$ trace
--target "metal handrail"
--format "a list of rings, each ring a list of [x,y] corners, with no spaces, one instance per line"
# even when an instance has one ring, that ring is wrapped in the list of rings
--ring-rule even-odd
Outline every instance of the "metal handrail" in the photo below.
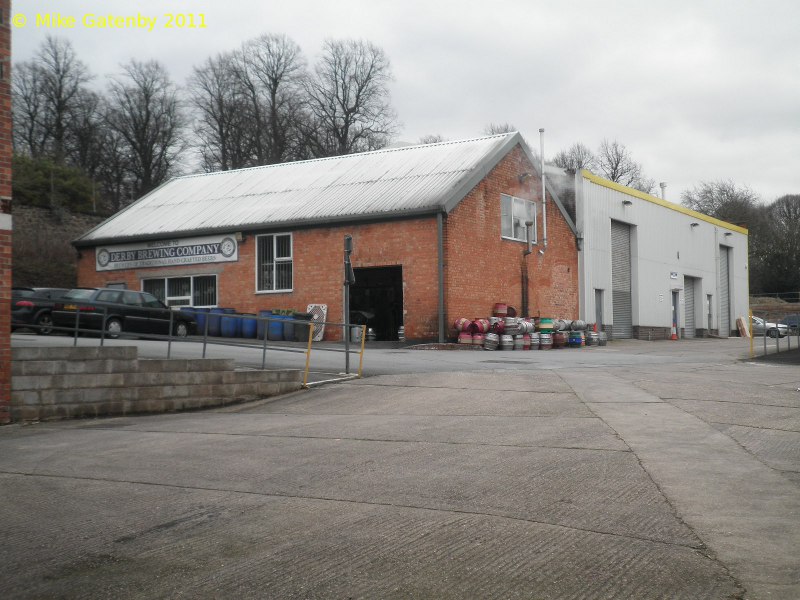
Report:
[[[170,310],[168,334],[141,334],[122,332],[120,337],[134,336],[167,341],[167,358],[171,358],[172,344],[175,341],[190,343],[203,343],[202,358],[206,358],[208,345],[218,345],[245,348],[255,348],[260,346],[253,343],[247,343],[218,339],[209,335],[209,315],[213,314],[219,318],[227,318],[255,320],[257,329],[263,331],[260,347],[262,352],[261,368],[265,370],[267,362],[267,350],[305,354],[304,386],[307,386],[313,342],[314,327],[321,325],[336,327],[345,327],[343,323],[290,318],[279,318],[249,314],[225,313],[208,313],[202,333],[196,332],[195,336],[178,337],[174,334],[175,310]],[[76,305],[74,326],[66,327],[53,325],[52,330],[72,333],[73,346],[77,346],[79,334],[86,333],[99,333],[100,345],[104,345],[107,334],[107,324],[109,317],[109,307],[98,307],[93,303],[84,303],[77,301],[67,303]],[[308,340],[305,348],[269,344],[268,329],[269,322],[279,322],[284,323],[290,322],[297,326],[308,326]],[[315,349],[319,351],[353,354],[359,355],[359,365],[356,377],[362,378],[367,326],[350,324],[350,328],[360,328],[360,349],[348,349],[325,347]],[[100,330],[81,326],[81,307],[94,306],[102,315]],[[141,309],[154,311],[163,310],[149,307],[140,307]],[[349,362],[345,361],[345,373],[349,375]]]

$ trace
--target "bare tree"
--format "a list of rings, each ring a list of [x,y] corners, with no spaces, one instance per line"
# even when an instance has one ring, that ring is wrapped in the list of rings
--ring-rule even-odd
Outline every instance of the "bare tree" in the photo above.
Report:
[[[77,58],[71,43],[51,36],[47,36],[35,60],[40,70],[40,88],[44,109],[44,127],[49,131],[52,142],[52,156],[59,162],[63,160],[65,155],[65,144],[69,127],[70,113],[79,97],[81,91],[91,78],[85,64]]]
[[[762,289],[766,292],[800,292],[800,194],[782,196],[770,205],[767,209],[770,227],[769,243],[765,244],[764,269],[762,276]]]
[[[23,153],[33,157],[39,157],[45,155],[50,137],[50,133],[45,126],[45,112],[44,101],[41,91],[41,69],[35,62],[21,62],[14,66],[12,80],[13,131],[15,151]]]
[[[442,135],[438,134],[429,134],[423,136],[419,138],[419,144],[432,144],[447,141]]]
[[[601,143],[598,152],[596,165],[602,176],[609,180],[623,185],[630,186],[638,182],[642,176],[641,167],[639,163],[635,162],[626,146],[616,140],[610,141],[604,139]]]
[[[746,227],[749,232],[748,240],[749,262],[748,272],[751,290],[762,290],[770,278],[767,265],[771,251],[772,225],[759,196],[745,185],[738,185],[729,180],[702,182],[693,188],[682,193],[682,204],[686,207],[731,223]]]
[[[651,195],[655,193],[656,189],[656,181],[652,178],[648,178],[641,175],[637,180],[631,183],[630,186],[638,190]]]
[[[235,169],[253,165],[252,156],[253,138],[257,133],[258,125],[254,125],[250,116],[250,107],[237,79],[234,64],[235,56],[228,52],[209,59],[200,67],[196,67],[189,81],[191,103],[197,111],[195,126],[196,139],[205,169],[209,171]]]
[[[81,95],[86,92],[86,85],[91,79],[86,65],[78,59],[70,42],[48,35],[32,60],[15,65],[13,80],[13,112],[15,131],[15,142],[17,150],[35,157],[47,156],[59,163],[65,162],[67,139],[76,125],[72,119],[76,104],[81,102]]]
[[[104,201],[109,211],[113,213],[118,211],[135,199],[133,188],[134,184],[131,174],[129,154],[130,150],[125,138],[120,132],[108,127],[103,133],[101,148],[101,161],[95,176],[99,183]]]
[[[753,214],[753,210],[759,207],[760,197],[747,186],[736,184],[730,180],[702,182],[690,190],[684,191],[681,197],[683,205],[693,210],[724,220],[735,223],[743,223],[748,221]]]
[[[483,132],[486,135],[496,135],[501,134],[512,133],[518,131],[518,130],[513,124],[506,122],[502,123],[490,123],[485,126]]]
[[[111,79],[109,87],[109,108],[106,119],[108,126],[124,140],[123,150],[128,160],[127,168],[132,180],[132,190],[136,197],[144,195],[168,179],[176,169],[179,156],[185,145],[182,137],[184,124],[177,88],[172,82],[163,66],[156,61],[140,62],[133,60],[122,67],[125,75]]]
[[[80,169],[90,178],[94,178],[97,171],[102,161],[105,123],[105,103],[101,96],[90,90],[80,90],[69,109],[70,124],[65,141],[65,152],[70,164]]]
[[[560,151],[552,158],[552,164],[560,168],[578,171],[584,169],[592,170],[596,165],[596,157],[589,148],[582,143],[578,142],[569,147],[569,149]]]
[[[315,66],[313,74],[306,79],[304,85],[307,98],[308,122],[304,124],[304,138],[312,153],[317,156],[339,155],[381,148],[387,144],[397,127],[396,115],[390,104],[388,85],[392,78],[389,60],[382,49],[369,42],[350,40],[329,40],[325,42],[322,55]]]
[[[305,75],[306,63],[299,46],[285,35],[266,34],[244,44],[242,51],[242,57],[247,69],[248,78],[253,78],[258,82],[264,111],[264,124],[263,139],[260,144],[263,148],[263,154],[258,158],[261,164],[270,164],[282,162],[290,158],[293,145],[297,143],[296,128],[301,105],[298,99],[301,91],[301,83]]]

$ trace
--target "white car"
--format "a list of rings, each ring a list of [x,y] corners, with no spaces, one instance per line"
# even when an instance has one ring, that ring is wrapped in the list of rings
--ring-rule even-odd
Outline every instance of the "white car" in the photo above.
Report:
[[[778,324],[771,322],[766,322],[759,317],[753,316],[752,319],[752,332],[753,336],[760,336],[767,335],[772,338],[781,337],[786,337],[789,333],[789,327],[784,324]]]

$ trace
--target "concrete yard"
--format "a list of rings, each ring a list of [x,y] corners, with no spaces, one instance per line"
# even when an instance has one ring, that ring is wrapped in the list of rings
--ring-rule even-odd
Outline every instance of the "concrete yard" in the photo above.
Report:
[[[382,374],[262,401],[203,412],[17,425],[0,428],[0,516],[4,524],[0,596],[4,598],[687,598],[800,599],[800,368],[795,364],[742,360],[741,342],[722,341],[615,343],[605,355],[597,349],[520,353],[377,351],[370,355]]]

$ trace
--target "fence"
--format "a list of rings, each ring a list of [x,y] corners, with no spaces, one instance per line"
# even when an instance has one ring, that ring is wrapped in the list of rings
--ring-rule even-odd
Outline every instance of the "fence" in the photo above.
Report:
[[[166,358],[172,358],[174,344],[188,344],[203,348],[199,356],[205,360],[211,351],[209,347],[224,346],[260,352],[260,369],[266,369],[268,352],[304,354],[303,373],[303,387],[309,387],[320,383],[341,379],[362,377],[367,326],[351,325],[350,336],[345,335],[344,348],[337,343],[314,342],[315,328],[322,326],[327,327],[346,328],[344,323],[316,321],[279,316],[262,316],[225,313],[205,313],[200,332],[193,328],[184,335],[177,333],[179,323],[188,319],[196,325],[192,312],[182,316],[181,311],[168,310],[168,318],[164,317],[164,309],[137,307],[136,311],[143,316],[148,316],[149,327],[135,327],[129,332],[123,323],[130,323],[129,318],[121,319],[115,311],[110,316],[108,307],[76,302],[74,316],[67,327],[63,310],[57,322],[47,326],[25,325],[28,329],[37,330],[43,329],[66,333],[73,337],[73,346],[77,346],[79,337],[83,335],[93,335],[99,337],[99,345],[103,346],[107,339],[128,339],[137,338],[166,341]],[[309,382],[312,352],[344,354],[344,372],[333,373],[333,378],[322,381]],[[283,330],[292,329],[291,339],[284,340],[273,334],[278,325]],[[358,368],[355,373],[351,373],[350,362],[351,355],[358,355]],[[242,337],[230,332],[248,331],[253,337]],[[122,326],[109,332],[109,324],[114,320]],[[229,324],[228,331],[219,325],[223,319]],[[354,350],[349,346],[352,340]]]
[[[753,305],[749,312],[748,332],[750,337],[750,354],[752,358],[757,355],[765,356],[782,352],[800,349],[800,304],[777,303]],[[774,347],[770,341],[774,339]]]

